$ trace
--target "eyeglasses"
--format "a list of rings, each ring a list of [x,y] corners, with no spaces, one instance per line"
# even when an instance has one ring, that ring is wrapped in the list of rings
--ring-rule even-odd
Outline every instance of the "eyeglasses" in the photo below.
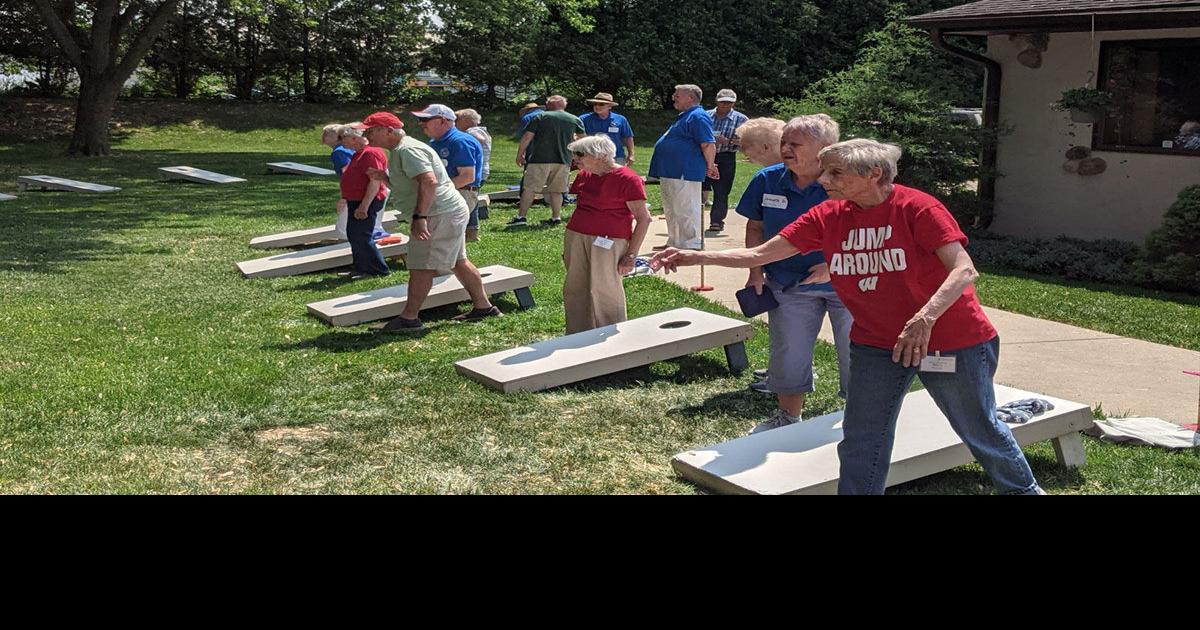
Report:
[[[572,152],[573,157],[578,158],[588,157],[585,153],[578,152]]]

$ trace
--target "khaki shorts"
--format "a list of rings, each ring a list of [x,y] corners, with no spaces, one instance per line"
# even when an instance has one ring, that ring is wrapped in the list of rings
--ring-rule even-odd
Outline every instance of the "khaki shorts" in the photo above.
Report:
[[[526,189],[531,190],[535,193],[566,193],[568,189],[569,165],[563,164],[539,164],[526,164],[524,175],[524,185]]]
[[[447,270],[453,268],[458,261],[466,258],[465,241],[465,229],[469,216],[468,211],[457,211],[428,217],[426,221],[430,237],[427,241],[410,239],[406,259],[406,265],[409,270]]]

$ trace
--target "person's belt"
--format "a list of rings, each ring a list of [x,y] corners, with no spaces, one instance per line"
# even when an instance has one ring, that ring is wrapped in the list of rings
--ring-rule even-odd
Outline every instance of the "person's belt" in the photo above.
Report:
[[[477,192],[482,188],[479,186],[466,186],[468,187],[464,187],[457,189],[460,190],[465,190],[473,192]]]

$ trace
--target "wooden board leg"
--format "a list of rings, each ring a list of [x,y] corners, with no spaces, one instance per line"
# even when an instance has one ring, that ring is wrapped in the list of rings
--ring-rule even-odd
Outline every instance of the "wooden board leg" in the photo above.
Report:
[[[1086,465],[1086,454],[1079,432],[1074,432],[1058,437],[1052,440],[1058,463],[1066,468],[1079,468]]]
[[[535,302],[529,287],[524,287],[513,290],[519,306],[523,309],[529,309],[535,307]]]
[[[730,371],[735,374],[739,374],[749,367],[748,359],[743,341],[724,346],[726,356]]]

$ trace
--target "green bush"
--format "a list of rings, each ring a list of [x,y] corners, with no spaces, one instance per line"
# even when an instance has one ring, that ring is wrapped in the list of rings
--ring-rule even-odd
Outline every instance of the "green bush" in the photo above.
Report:
[[[1086,280],[1125,285],[1134,284],[1149,285],[1148,279],[1136,269],[1142,253],[1136,244],[1127,241],[1111,240],[1086,241],[1062,236],[1052,240],[1025,239],[981,232],[971,234],[968,250],[976,264],[983,266],[995,266],[1077,280]]]
[[[992,134],[970,122],[951,119],[948,114],[953,105],[937,89],[938,81],[930,69],[941,61],[940,53],[933,48],[928,34],[904,25],[899,14],[892,14],[889,25],[867,36],[862,52],[853,66],[824,78],[811,85],[799,100],[782,99],[775,102],[777,115],[785,119],[796,115],[822,112],[830,115],[842,125],[842,138],[865,137],[899,145],[903,150],[897,181],[939,196],[949,196],[966,190],[968,182],[978,179],[981,174],[978,157],[985,142],[993,141]]]
[[[1184,188],[1176,201],[1166,211],[1162,225],[1149,235],[1146,241],[1144,258],[1139,265],[1139,271],[1156,284],[1169,289],[1200,293],[1200,184]]]

